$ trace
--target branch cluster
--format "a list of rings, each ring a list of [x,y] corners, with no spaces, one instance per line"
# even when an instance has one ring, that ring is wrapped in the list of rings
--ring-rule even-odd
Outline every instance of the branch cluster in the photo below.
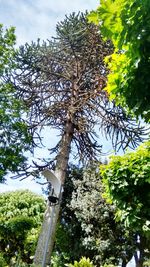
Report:
[[[121,148],[125,149],[127,145],[135,146],[140,141],[142,141],[143,129],[127,116],[123,110],[108,101],[108,95],[103,89],[106,85],[106,79],[108,72],[104,62],[105,56],[111,54],[113,50],[112,44],[108,41],[104,42],[101,37],[98,27],[88,22],[84,14],[75,14],[73,13],[62,22],[58,23],[56,29],[57,37],[52,39],[46,43],[39,44],[40,42],[25,45],[21,47],[16,58],[18,69],[13,74],[11,79],[18,93],[18,97],[24,100],[25,104],[29,109],[28,118],[29,116],[29,124],[34,134],[38,127],[50,126],[60,130],[62,137],[65,131],[66,124],[69,120],[73,126],[73,135],[72,139],[74,142],[80,155],[84,158],[93,158],[102,150],[98,143],[94,128],[98,123],[105,136],[112,139],[114,148]],[[55,148],[59,150],[59,143]]]

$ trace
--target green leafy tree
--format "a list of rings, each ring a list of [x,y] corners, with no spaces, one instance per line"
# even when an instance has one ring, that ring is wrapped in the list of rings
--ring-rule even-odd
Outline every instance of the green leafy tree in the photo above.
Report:
[[[9,171],[14,172],[25,168],[26,164],[25,165],[26,159],[23,153],[27,150],[29,150],[29,146],[31,143],[32,139],[27,126],[24,121],[22,117],[22,113],[25,113],[25,107],[23,103],[16,95],[14,86],[7,80],[6,82],[6,78],[9,74],[12,68],[14,69],[15,65],[13,59],[15,55],[15,51],[14,47],[16,38],[14,32],[14,28],[12,27],[4,31],[2,26],[0,23],[0,181],[4,181],[6,175]]]
[[[89,256],[98,267],[106,263],[111,264],[117,264],[122,262],[122,266],[126,266],[126,265],[131,258],[134,252],[135,248],[135,242],[134,233],[131,228],[126,231],[123,224],[119,222],[115,222],[115,213],[116,209],[114,205],[107,204],[103,197],[104,190],[101,179],[99,176],[99,172],[96,167],[97,166],[91,167],[90,165],[89,169],[85,170],[82,175],[82,179],[74,180],[75,189],[74,189],[71,202],[70,207],[74,212],[77,218],[80,223],[82,231],[81,241],[85,248],[83,252],[83,256]]]
[[[43,213],[45,209],[45,203],[43,197],[35,194],[27,190],[19,190],[21,191],[8,192],[0,194],[0,250],[3,254],[4,259],[10,264],[11,260],[16,257],[20,257],[24,262],[30,263],[32,262],[32,258],[34,254],[38,236],[39,231],[42,221],[43,217]]]
[[[110,163],[106,166],[101,167],[101,175],[102,175],[106,190],[105,196],[113,203],[117,205],[116,219],[125,223],[125,229],[132,228],[136,235],[138,240],[137,248],[139,249],[140,253],[139,258],[135,253],[137,264],[137,266],[143,266],[143,261],[150,257],[150,192],[150,142],[146,142],[139,147],[137,151],[128,153],[123,156],[116,156],[112,157]]]
[[[106,61],[110,70],[110,74],[108,76],[108,81],[106,89],[109,94],[111,99],[115,99],[116,103],[120,104],[123,106],[127,106],[131,112],[133,111],[137,116],[141,115],[146,121],[150,121],[150,78],[149,74],[150,70],[150,26],[150,1],[148,0],[140,1],[142,0],[101,0],[97,11],[91,13],[88,19],[101,24],[100,30],[104,38],[110,39],[113,43],[115,49],[113,54],[109,57],[107,57]]]

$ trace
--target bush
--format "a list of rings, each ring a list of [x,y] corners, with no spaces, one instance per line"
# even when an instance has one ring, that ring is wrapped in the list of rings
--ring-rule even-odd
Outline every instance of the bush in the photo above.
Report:
[[[8,265],[8,266],[23,267],[27,264],[31,264],[33,256],[35,251],[35,247],[37,242],[38,235],[43,218],[43,213],[45,209],[45,202],[43,197],[36,194],[27,190],[17,190],[17,191],[1,193],[0,196],[0,234],[1,246],[0,248],[4,258]],[[0,266],[3,266],[1,262],[0,261]],[[18,259],[20,260],[18,264]]]
[[[2,267],[6,267],[7,266],[6,262],[2,253],[0,253],[0,266]]]
[[[74,260],[74,264],[65,264],[65,266],[70,267],[94,267],[93,263],[92,263],[88,257],[87,259],[84,257],[83,256],[79,262],[75,261]]]

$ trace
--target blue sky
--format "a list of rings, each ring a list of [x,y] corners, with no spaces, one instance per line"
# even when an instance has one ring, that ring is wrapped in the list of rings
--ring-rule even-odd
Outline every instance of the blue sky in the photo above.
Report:
[[[58,1],[50,0],[0,0],[0,21],[5,27],[14,26],[16,27],[17,45],[23,44],[27,42],[35,41],[39,38],[42,40],[50,39],[51,37],[55,35],[55,29],[56,23],[64,18],[66,14],[70,14],[71,12],[75,12],[96,9],[100,1],[94,0],[78,0],[74,1],[66,0],[56,0]],[[17,189],[26,188],[32,190],[32,191],[41,193],[41,186],[37,184],[33,181],[26,179],[20,182],[18,180],[14,180],[7,178],[7,184],[0,185],[0,192],[16,190]],[[52,132],[50,136],[45,135],[45,144],[56,142],[56,135]],[[48,156],[48,152],[47,149],[43,149],[41,153],[40,149],[36,151],[35,156],[39,157]],[[51,142],[48,141],[51,140]]]
[[[95,0],[76,0],[72,1],[68,0],[56,0],[58,1],[50,0],[0,0],[0,22],[7,26],[11,25],[16,27],[16,32],[18,44],[21,44],[26,42],[30,42],[31,40],[35,40],[40,37],[40,39],[46,39],[50,37],[55,34],[55,26],[57,22],[63,19],[65,15],[75,11],[75,12],[95,9],[98,5],[99,1]]]

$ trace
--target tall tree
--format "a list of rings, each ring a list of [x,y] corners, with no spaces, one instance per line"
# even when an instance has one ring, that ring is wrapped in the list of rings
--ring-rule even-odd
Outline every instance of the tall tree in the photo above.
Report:
[[[106,189],[106,195],[108,199],[112,202],[116,204],[117,208],[116,216],[117,220],[123,221],[127,229],[132,228],[136,235],[138,240],[137,244],[137,248],[140,253],[135,253],[135,257],[137,264],[136,266],[143,266],[143,261],[150,258],[150,253],[150,190],[150,142],[148,141],[140,146],[137,151],[128,153],[123,156],[115,156],[111,159],[110,163],[102,168],[101,172]]]
[[[22,113],[25,112],[25,107],[22,100],[16,98],[16,93],[12,84],[6,81],[7,76],[10,72],[13,67],[14,70],[15,66],[13,59],[15,55],[15,51],[14,47],[16,38],[14,32],[14,27],[4,30],[2,25],[0,25],[0,181],[5,181],[5,176],[9,171],[14,172],[25,168],[26,164],[25,165],[26,159],[23,153],[27,150],[29,150],[32,140],[29,130],[22,117]]]
[[[149,75],[150,69],[150,64],[149,60],[150,54],[150,13],[150,1],[148,0],[140,1],[142,0],[101,0],[99,5],[97,11],[91,13],[89,17],[90,21],[93,21],[101,25],[101,32],[104,38],[108,38],[113,42],[115,50],[111,57],[107,57],[107,62],[110,69],[110,73],[108,77],[108,83],[106,89],[110,96],[110,97],[123,106],[127,106],[130,111],[134,112],[137,116],[141,115],[146,121],[150,121],[150,79]]]
[[[25,45],[21,47],[16,59],[18,70],[12,74],[11,80],[15,86],[19,98],[21,98],[29,109],[28,118],[33,134],[40,128],[47,126],[54,127],[60,131],[60,139],[56,146],[50,151],[55,153],[53,160],[55,167],[55,174],[63,186],[65,180],[71,146],[72,144],[76,146],[78,157],[84,161],[96,158],[101,151],[101,145],[97,141],[97,137],[95,131],[95,125],[99,125],[100,130],[108,137],[112,139],[114,148],[122,147],[124,149],[127,145],[134,146],[142,139],[143,129],[127,116],[124,111],[113,102],[108,101],[107,93],[103,89],[106,84],[106,80],[107,70],[103,61],[104,57],[113,51],[112,44],[108,41],[104,42],[101,37],[97,26],[88,23],[85,15],[79,13],[77,15],[73,13],[62,22],[58,23],[56,29],[56,38],[41,45],[39,42]],[[35,259],[36,265],[40,264],[43,257],[43,253],[42,249],[44,242],[44,235],[41,235]],[[47,254],[47,262],[49,262],[49,258],[48,254],[51,254],[54,232],[59,210],[58,204],[56,211],[55,219],[53,225],[50,250]],[[46,215],[42,230],[44,233],[47,226],[49,217],[49,211]],[[46,162],[45,166],[51,167],[50,162]]]

